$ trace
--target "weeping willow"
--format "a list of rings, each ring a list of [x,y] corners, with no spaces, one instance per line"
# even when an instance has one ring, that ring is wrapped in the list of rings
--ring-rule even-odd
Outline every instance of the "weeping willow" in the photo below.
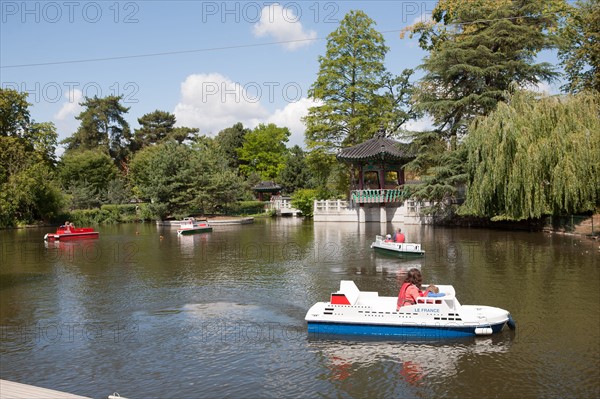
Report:
[[[573,96],[547,97],[538,98],[533,93],[518,91],[509,98],[507,102],[500,103],[495,111],[486,117],[475,120],[470,127],[468,137],[464,143],[467,149],[468,190],[466,200],[459,213],[488,217],[494,220],[519,220],[539,218],[545,215],[570,214],[594,210],[600,203],[600,96],[596,93],[581,93]]]

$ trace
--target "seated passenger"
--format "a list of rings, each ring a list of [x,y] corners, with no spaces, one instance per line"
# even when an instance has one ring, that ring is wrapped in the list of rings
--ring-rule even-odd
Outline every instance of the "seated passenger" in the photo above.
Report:
[[[399,227],[397,231],[394,235],[393,241],[397,243],[404,243],[405,241],[405,235],[402,233],[400,228]]]
[[[400,289],[397,304],[397,310],[399,310],[402,306],[413,305],[417,303],[417,298],[427,296],[431,292],[438,294],[439,290],[435,285],[430,285],[423,291],[421,290],[422,276],[420,270],[416,268],[411,268],[408,272],[406,277]]]
[[[383,241],[388,242],[392,242],[391,236],[392,235],[388,234],[385,236],[385,240]]]

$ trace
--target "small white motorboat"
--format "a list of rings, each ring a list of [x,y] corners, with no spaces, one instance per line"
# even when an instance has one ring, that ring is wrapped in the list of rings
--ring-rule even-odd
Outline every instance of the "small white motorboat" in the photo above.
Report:
[[[489,335],[501,331],[505,324],[514,330],[515,324],[508,311],[496,307],[473,305],[461,305],[456,297],[454,288],[450,285],[436,285],[440,292],[431,296],[418,298],[417,303],[396,309],[397,297],[380,297],[377,292],[361,292],[353,281],[341,280],[339,291],[331,294],[330,302],[318,302],[309,309],[305,317],[308,324],[308,332],[319,336],[331,334],[429,338],[447,338],[480,335]]]
[[[212,227],[209,225],[208,220],[198,221],[193,218],[185,218],[181,223],[177,231],[178,235],[186,235],[200,233],[212,232]]]
[[[386,251],[390,253],[406,254],[419,255],[424,255],[425,251],[422,249],[420,244],[414,243],[397,243],[387,239],[383,236],[379,235],[376,235],[375,241],[371,244],[371,248]]]

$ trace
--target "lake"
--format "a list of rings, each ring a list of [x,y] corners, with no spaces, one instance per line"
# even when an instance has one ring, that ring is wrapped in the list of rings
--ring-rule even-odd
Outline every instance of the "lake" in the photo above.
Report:
[[[212,233],[178,237],[174,228],[160,227],[150,223],[99,227],[100,239],[43,243],[43,236],[54,229],[0,230],[0,378],[102,399],[114,392],[128,398],[297,398],[336,397],[344,398],[517,397],[591,398],[600,396],[600,242],[581,237],[531,232],[402,225],[408,241],[421,243],[427,255],[415,258],[401,258],[373,252],[369,247],[375,235],[392,231],[395,225],[307,222],[297,218],[257,219],[253,225],[215,226]],[[510,311],[518,326],[514,332],[507,328],[492,336],[438,341],[394,340],[358,338],[309,337],[304,318],[309,307],[339,289],[339,280],[352,279],[362,291],[378,291],[380,295],[397,296],[402,274],[412,267],[420,267],[426,283],[454,284],[460,303],[501,307]]]

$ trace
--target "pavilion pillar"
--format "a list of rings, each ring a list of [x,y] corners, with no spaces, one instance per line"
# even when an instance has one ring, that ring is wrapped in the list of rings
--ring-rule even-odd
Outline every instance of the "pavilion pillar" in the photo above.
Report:
[[[381,204],[380,207],[380,212],[379,219],[380,223],[387,223],[387,209],[385,205],[386,204]]]
[[[366,222],[366,215],[364,206],[360,205],[358,208],[357,213],[358,211],[358,221],[359,223],[363,223]]]

